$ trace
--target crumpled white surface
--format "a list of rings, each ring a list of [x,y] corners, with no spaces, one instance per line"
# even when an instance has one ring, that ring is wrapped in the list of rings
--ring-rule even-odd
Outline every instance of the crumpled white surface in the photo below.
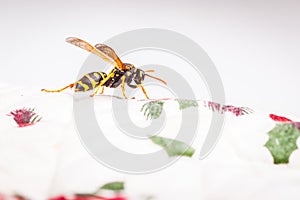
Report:
[[[226,121],[221,138],[212,153],[204,160],[198,160],[200,146],[204,140],[208,126],[211,112],[203,108],[198,108],[201,113],[199,135],[192,146],[197,150],[193,158],[182,158],[174,164],[163,170],[155,173],[142,175],[133,175],[123,174],[107,168],[92,158],[82,145],[77,134],[73,118],[72,97],[69,92],[54,94],[45,94],[34,88],[30,89],[6,87],[0,87],[0,193],[20,193],[34,200],[44,199],[61,194],[86,193],[91,192],[101,185],[111,181],[126,181],[126,195],[131,199],[143,199],[147,196],[153,196],[159,200],[173,199],[214,200],[239,200],[268,199],[277,200],[281,199],[298,200],[300,196],[300,150],[295,151],[290,158],[290,165],[274,165],[272,158],[267,149],[263,146],[267,140],[267,132],[273,128],[275,123],[269,119],[266,113],[255,112],[255,114],[236,117],[230,113],[226,114]],[[5,116],[11,111],[23,107],[34,107],[37,113],[44,118],[33,126],[18,128],[12,117]],[[99,106],[94,109],[98,111],[104,110],[103,115],[109,116],[109,108]],[[98,95],[95,99],[95,106],[104,105],[102,98]],[[145,149],[159,148],[149,141],[149,145]],[[169,124],[176,120],[176,112],[169,120]],[[127,145],[115,138],[124,149]]]

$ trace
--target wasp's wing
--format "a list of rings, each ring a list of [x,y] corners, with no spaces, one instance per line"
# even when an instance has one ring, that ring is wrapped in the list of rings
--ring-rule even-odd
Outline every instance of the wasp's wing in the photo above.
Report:
[[[96,44],[95,46],[97,50],[98,50],[104,54],[112,59],[113,59],[117,66],[118,67],[121,69],[124,69],[125,66],[115,52],[112,48],[104,44]]]
[[[115,66],[119,66],[119,64],[111,57],[105,53],[101,51],[100,51],[93,46],[87,42],[78,38],[74,37],[68,37],[67,39],[66,37],[66,42],[67,42],[74,45],[79,47],[100,57],[107,62],[108,62],[114,65]]]

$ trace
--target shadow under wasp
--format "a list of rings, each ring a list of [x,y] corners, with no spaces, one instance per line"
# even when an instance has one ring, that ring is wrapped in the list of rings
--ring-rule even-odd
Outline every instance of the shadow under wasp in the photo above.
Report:
[[[168,84],[163,80],[145,73],[146,72],[154,72],[154,70],[149,70],[143,71],[142,69],[136,68],[133,64],[127,63],[123,63],[112,48],[104,44],[97,44],[93,46],[87,42],[78,38],[70,37],[65,40],[69,43],[79,47],[100,57],[105,61],[113,65],[115,67],[107,74],[103,72],[93,72],[86,74],[80,79],[74,83],[60,89],[56,90],[52,90],[42,89],[42,91],[47,92],[60,92],[68,88],[72,89],[75,86],[74,92],[84,92],[96,89],[91,97],[98,93],[99,89],[102,87],[101,95],[104,91],[104,87],[115,88],[121,85],[123,96],[127,99],[125,92],[125,84],[132,88],[141,88],[147,99],[149,99],[145,89],[142,84],[144,80],[145,76],[155,79],[163,83],[164,84]]]

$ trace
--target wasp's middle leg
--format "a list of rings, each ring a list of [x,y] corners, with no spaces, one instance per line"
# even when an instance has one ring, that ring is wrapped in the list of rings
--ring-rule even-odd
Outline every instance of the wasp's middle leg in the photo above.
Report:
[[[125,98],[126,100],[127,98],[127,97],[125,93],[125,82],[126,76],[122,76],[121,78],[122,82],[121,85],[122,93]]]

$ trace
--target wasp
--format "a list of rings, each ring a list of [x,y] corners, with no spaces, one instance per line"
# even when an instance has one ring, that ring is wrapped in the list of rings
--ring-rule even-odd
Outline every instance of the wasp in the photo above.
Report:
[[[154,70],[149,70],[145,71],[141,69],[137,68],[132,64],[128,63],[123,63],[112,48],[104,44],[97,44],[94,46],[83,40],[75,37],[66,37],[66,42],[81,48],[100,57],[105,61],[113,65],[115,67],[107,74],[103,72],[93,72],[86,74],[80,79],[74,83],[57,90],[52,90],[42,89],[42,91],[47,92],[60,92],[66,89],[70,88],[71,90],[73,87],[75,92],[85,92],[91,90],[96,90],[90,96],[92,97],[98,93],[101,87],[103,89],[99,94],[104,94],[104,87],[115,88],[121,86],[123,96],[127,99],[125,92],[125,84],[132,88],[141,88],[146,98],[149,99],[146,91],[142,84],[146,76],[157,80],[161,82],[166,85],[167,83],[163,80],[157,77],[149,75],[145,72],[154,72]]]

